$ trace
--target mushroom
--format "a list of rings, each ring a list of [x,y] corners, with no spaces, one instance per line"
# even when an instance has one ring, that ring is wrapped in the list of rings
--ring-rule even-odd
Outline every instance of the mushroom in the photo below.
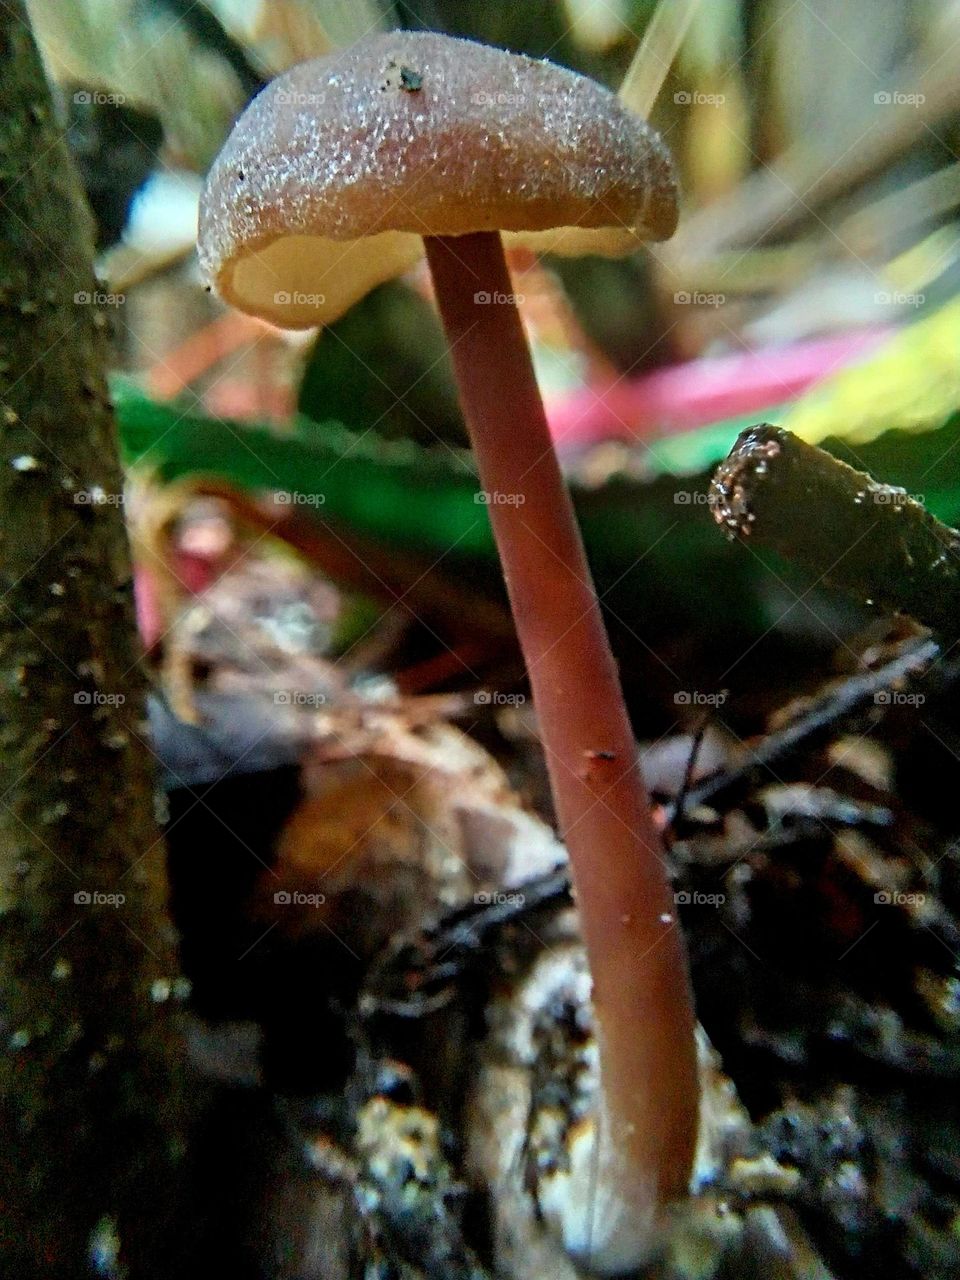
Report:
[[[667,150],[653,130],[601,85],[551,64],[431,32],[372,35],[347,50],[297,66],[267,86],[242,115],[208,176],[201,204],[199,255],[205,276],[229,303],[284,327],[328,324],[371,288],[426,253],[538,715],[560,829],[568,848],[591,977],[601,1065],[600,1144],[591,1176],[600,1178],[602,1211],[587,1240],[566,1239],[567,1246],[608,1272],[635,1265],[648,1253],[667,1204],[688,1190],[697,1130],[698,1092],[694,1023],[685,954],[658,834],[639,771],[635,742],[573,510],[549,432],[503,251],[500,232],[534,234],[540,247],[620,253],[673,233],[677,216],[675,177]]]

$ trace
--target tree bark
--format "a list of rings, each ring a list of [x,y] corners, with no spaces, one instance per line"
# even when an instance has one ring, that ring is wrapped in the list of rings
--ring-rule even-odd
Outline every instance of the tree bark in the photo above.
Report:
[[[756,548],[769,548],[805,567],[818,583],[824,582],[879,610],[905,612],[954,643],[960,633],[960,532],[941,523],[904,489],[881,483],[783,429],[761,423],[742,432],[730,453],[715,471],[710,490],[711,513],[726,534]]]
[[[107,324],[92,273],[92,223],[57,124],[22,0],[0,4],[0,859],[0,1273],[23,1280],[100,1275],[171,1277],[170,1216],[182,1146],[181,1101],[175,1052],[172,937],[164,913],[162,855],[152,811],[150,761],[142,724],[144,689],[135,651],[130,568],[122,516],[121,478],[104,373]]]

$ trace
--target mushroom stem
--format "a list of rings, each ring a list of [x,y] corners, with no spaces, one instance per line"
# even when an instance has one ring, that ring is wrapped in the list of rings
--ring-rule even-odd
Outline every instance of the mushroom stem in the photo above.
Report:
[[[617,673],[571,503],[552,442],[498,233],[483,232],[455,237],[425,237],[426,252],[452,357],[464,414],[476,456],[535,703],[559,824],[570,855],[584,942],[592,975],[594,1008],[600,1051],[603,1116],[597,1131],[611,1143],[597,1164],[643,1219],[688,1190],[698,1119],[698,1088],[693,1013],[684,946]]]

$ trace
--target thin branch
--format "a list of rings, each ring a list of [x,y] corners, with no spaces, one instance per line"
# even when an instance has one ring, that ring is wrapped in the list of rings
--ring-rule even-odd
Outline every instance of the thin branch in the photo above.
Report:
[[[782,429],[764,423],[742,432],[728,458],[718,467],[711,486],[710,503],[714,518],[730,537],[773,550],[813,571],[818,579],[881,611],[906,613],[954,641],[960,634],[960,533],[936,520],[917,499],[901,488],[881,483]]]

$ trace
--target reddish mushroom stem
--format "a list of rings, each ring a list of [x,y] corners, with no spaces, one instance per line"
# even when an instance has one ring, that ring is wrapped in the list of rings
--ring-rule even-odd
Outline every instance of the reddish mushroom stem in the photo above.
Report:
[[[607,1125],[630,1184],[644,1186],[660,1205],[685,1193],[691,1172],[698,1114],[698,1087],[693,1013],[683,940],[676,923],[674,905],[616,669],[572,507],[553,446],[498,233],[486,232],[458,237],[425,237],[426,251],[506,581],[534,699],[559,822],[569,853],[592,980]]]

